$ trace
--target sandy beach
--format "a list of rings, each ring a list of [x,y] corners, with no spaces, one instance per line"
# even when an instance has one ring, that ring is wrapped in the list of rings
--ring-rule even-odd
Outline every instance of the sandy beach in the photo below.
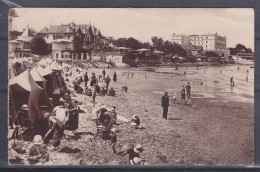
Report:
[[[123,145],[130,143],[136,144],[139,143],[143,145],[145,151],[140,155],[151,165],[249,165],[253,163],[254,149],[254,77],[254,70],[247,65],[241,66],[238,72],[236,65],[219,67],[213,66],[195,67],[187,67],[183,66],[176,70],[172,67],[121,68],[106,69],[107,74],[112,78],[114,72],[116,71],[118,76],[118,82],[111,81],[110,85],[116,90],[116,97],[104,96],[96,98],[96,102],[108,105],[115,105],[117,114],[126,118],[130,119],[133,114],[138,114],[141,119],[141,124],[144,129],[134,129],[129,123],[118,120],[117,130],[118,142],[116,149],[119,151]],[[95,129],[95,125],[91,120],[91,113],[93,106],[90,101],[90,97],[83,95],[77,95],[77,99],[84,102],[82,106],[85,110],[85,113],[80,113],[79,126],[76,136],[69,138],[63,138],[62,143],[59,150],[51,153],[49,164],[63,165],[128,165],[127,157],[114,154],[109,144],[109,141],[98,140],[97,143],[93,142],[93,133]],[[186,85],[188,81],[191,83],[191,92],[192,106],[185,106],[180,99],[180,91],[182,85]],[[168,116],[168,121],[162,118],[161,98],[164,91],[168,91],[170,98],[170,104]],[[104,70],[99,68],[89,69],[88,73],[95,72],[97,76]],[[230,76],[234,76],[235,86],[231,88],[229,82]],[[129,91],[126,93],[120,90],[126,84]],[[176,103],[173,102],[172,97],[174,93],[178,94]],[[248,82],[246,82],[246,75],[248,69],[249,72]],[[128,71],[134,75],[127,76]],[[105,83],[99,82],[100,87]]]

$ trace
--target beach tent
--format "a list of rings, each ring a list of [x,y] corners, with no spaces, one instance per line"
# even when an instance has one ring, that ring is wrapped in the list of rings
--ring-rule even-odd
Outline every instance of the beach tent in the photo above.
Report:
[[[15,111],[19,110],[22,105],[24,104],[28,104],[29,109],[28,114],[30,121],[34,124],[37,117],[42,119],[41,106],[40,102],[41,98],[41,93],[43,89],[37,84],[28,70],[27,70],[22,73],[9,81],[10,96],[11,104],[14,107],[9,107],[15,109]]]
[[[53,62],[50,64],[49,63],[50,68],[54,71],[60,71],[61,70],[57,63],[55,61]]]
[[[42,58],[44,59],[42,59],[38,62],[38,66],[39,65],[44,67],[48,65],[46,59]]]
[[[48,64],[50,64],[54,61],[50,58],[46,58],[46,63]]]
[[[39,86],[43,88],[43,90],[41,94],[41,105],[50,106],[48,107],[53,107],[52,103],[49,98],[47,92],[46,88],[47,80],[42,77],[39,73],[36,67],[34,67],[30,72],[30,73],[35,81]]]
[[[42,68],[39,64],[37,68],[37,69],[40,75],[43,77],[47,75],[49,75],[53,72],[50,67],[49,65],[44,68]]]

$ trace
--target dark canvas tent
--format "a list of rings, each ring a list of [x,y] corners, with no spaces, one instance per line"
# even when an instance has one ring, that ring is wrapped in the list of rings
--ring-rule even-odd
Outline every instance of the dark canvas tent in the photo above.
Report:
[[[47,95],[53,99],[54,105],[54,106],[57,105],[58,101],[58,99],[60,96],[60,89],[62,88],[66,88],[65,82],[64,81],[61,75],[60,70],[56,63],[56,62],[51,63],[53,64],[51,68],[51,65],[46,66],[44,69],[41,67],[40,66],[37,68],[42,77],[47,80],[46,87]]]
[[[28,104],[29,109],[28,114],[30,121],[34,124],[35,121],[37,117],[40,118],[42,117],[41,109],[41,105],[40,101],[41,97],[41,93],[43,89],[37,84],[28,70],[27,70],[22,73],[9,81],[9,85],[10,93],[9,91],[10,101],[11,103],[9,107],[11,110],[12,108],[16,111],[24,104]]]
[[[47,94],[46,88],[47,80],[45,79],[41,76],[35,66],[30,72],[30,73],[37,84],[44,89],[41,94],[41,105],[50,106],[48,107],[53,107],[52,103],[49,99],[48,95]]]

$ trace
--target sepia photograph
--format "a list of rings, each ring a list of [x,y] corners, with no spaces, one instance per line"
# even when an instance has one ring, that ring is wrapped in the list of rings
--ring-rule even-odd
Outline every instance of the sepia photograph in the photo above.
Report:
[[[8,129],[8,165],[71,165],[78,166],[97,165],[127,165],[131,166],[168,165],[180,166],[189,165],[254,165],[254,159],[254,8],[249,8],[10,8],[8,16],[8,115],[7,125]]]

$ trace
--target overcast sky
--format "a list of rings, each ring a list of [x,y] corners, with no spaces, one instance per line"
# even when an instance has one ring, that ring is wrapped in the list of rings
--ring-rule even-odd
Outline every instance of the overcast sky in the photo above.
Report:
[[[151,37],[156,36],[161,37],[165,40],[170,40],[173,33],[179,34],[184,33],[187,35],[192,34],[218,33],[220,35],[227,37],[227,47],[233,47],[239,43],[251,48],[254,50],[254,10],[252,9],[219,8],[205,9],[195,8],[191,9],[185,8],[180,9],[168,8],[97,8],[66,9],[48,8],[17,8],[16,11],[20,17],[15,18],[13,22],[13,28],[20,31],[28,25],[39,32],[42,28],[51,24],[56,25],[61,23],[66,24],[73,21],[77,24],[88,24],[90,23],[100,29],[102,34],[106,36],[113,36],[114,38],[125,37],[133,37],[143,42],[151,42]]]

